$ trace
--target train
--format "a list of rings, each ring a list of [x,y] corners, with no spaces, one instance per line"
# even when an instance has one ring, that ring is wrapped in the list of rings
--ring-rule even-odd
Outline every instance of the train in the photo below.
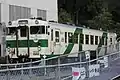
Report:
[[[108,45],[115,44],[117,35],[116,34],[116,33],[105,31],[92,29],[85,27],[81,26],[77,26],[69,24],[64,24],[52,21],[45,21],[38,18],[31,18],[27,19],[20,19],[13,21],[9,21],[6,27],[7,28],[6,31],[7,32],[6,37],[6,51],[7,55],[9,55],[10,60],[14,61],[18,61],[20,62],[23,58],[27,61],[34,60],[39,60],[43,58],[44,56],[45,55],[47,59],[48,58],[61,55],[73,53],[81,51],[89,50],[93,51],[100,47],[106,46]]]

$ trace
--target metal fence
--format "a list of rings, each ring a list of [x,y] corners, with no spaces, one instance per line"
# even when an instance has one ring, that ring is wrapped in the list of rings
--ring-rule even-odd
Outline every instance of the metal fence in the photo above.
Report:
[[[11,64],[1,64],[0,67],[0,80],[72,80],[73,76],[72,77],[73,73],[72,68],[85,68],[85,72],[83,72],[84,78],[84,80],[88,79],[89,77],[93,77],[96,75],[91,75],[90,72],[89,67],[90,65],[94,65],[99,64],[99,69],[96,71],[100,74],[102,74],[104,69],[109,66],[111,66],[111,63],[115,60],[119,58],[120,58],[120,50],[119,45],[120,43],[118,43],[116,44],[104,47],[99,48],[93,52],[90,51],[90,50],[78,52],[76,53],[72,53],[68,55],[69,54],[58,56],[60,57],[48,58],[50,59],[45,59],[38,61],[25,63]],[[90,58],[86,56],[86,52],[92,54],[96,54],[96,57],[90,55]],[[107,59],[107,62],[103,61],[106,59]]]

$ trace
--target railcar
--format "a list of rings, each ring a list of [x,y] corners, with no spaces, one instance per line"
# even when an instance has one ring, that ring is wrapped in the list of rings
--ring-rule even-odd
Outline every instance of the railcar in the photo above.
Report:
[[[23,59],[23,58],[29,61],[32,60],[37,60],[43,58],[44,54],[47,58],[49,57],[58,56],[64,54],[68,54],[77,52],[85,50],[89,50],[93,51],[100,47],[106,46],[112,44],[114,44],[116,41],[116,33],[108,32],[100,30],[96,30],[87,28],[80,26],[80,27],[72,25],[65,24],[61,24],[56,22],[51,22],[45,21],[38,19],[17,19],[19,20],[9,22],[7,26],[6,47],[6,51],[8,55],[9,55],[11,60],[15,61],[19,61]]]

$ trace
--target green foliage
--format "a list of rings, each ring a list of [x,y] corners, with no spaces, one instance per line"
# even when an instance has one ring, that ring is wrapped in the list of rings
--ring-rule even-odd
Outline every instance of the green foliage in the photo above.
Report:
[[[73,14],[72,17],[73,19],[74,17],[74,22],[76,22],[76,17],[79,21],[78,20],[78,24],[88,25],[91,28],[95,29],[99,29],[102,28],[102,30],[108,30],[114,32],[115,32],[120,35],[120,18],[119,20],[120,14],[120,4],[119,6],[120,0],[58,0],[60,1],[65,5],[61,7],[65,9],[70,12],[68,13],[64,10],[60,10],[59,15],[59,22],[73,22],[71,18],[71,15],[69,13]],[[78,15],[77,13],[77,18],[75,13],[75,11],[76,13],[79,9]],[[63,1],[65,2],[62,2]]]
[[[93,17],[94,16],[98,14],[102,11],[103,7],[104,7],[103,0],[88,0],[87,9],[87,11],[91,13]]]
[[[113,29],[113,28],[115,25],[113,20],[112,19],[112,14],[110,12],[109,13],[107,9],[102,9],[102,12],[100,13],[92,19],[93,20],[88,21],[90,27],[95,28],[93,29],[98,29],[102,28],[104,30],[109,30]]]
[[[58,18],[58,22],[61,23],[70,22],[68,23],[73,23],[71,16],[67,11],[61,8],[59,12]]]

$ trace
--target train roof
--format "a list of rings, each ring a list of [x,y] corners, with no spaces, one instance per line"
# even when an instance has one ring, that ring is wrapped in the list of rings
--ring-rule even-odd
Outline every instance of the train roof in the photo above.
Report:
[[[70,24],[65,24],[53,22],[47,22],[52,25],[65,27],[75,28],[86,29],[98,31],[109,33],[113,33],[115,32],[106,31],[94,29],[91,29],[88,27],[83,26],[85,25],[81,26],[77,26],[73,24],[74,25]]]
[[[17,24],[18,26],[18,21],[26,20],[30,23],[29,24],[35,25],[33,24],[36,24],[35,22],[37,21],[38,23],[37,24],[40,25],[52,25],[65,27],[74,28],[86,29],[98,31],[109,33],[107,32],[111,33],[115,33],[114,32],[106,31],[94,29],[90,29],[89,27],[81,26],[72,25],[68,24],[64,24],[55,22],[51,22],[37,19],[19,19],[15,21],[11,21],[11,24],[13,25],[9,25],[10,22],[8,22],[7,28],[9,26],[10,27],[14,26],[14,28]]]

